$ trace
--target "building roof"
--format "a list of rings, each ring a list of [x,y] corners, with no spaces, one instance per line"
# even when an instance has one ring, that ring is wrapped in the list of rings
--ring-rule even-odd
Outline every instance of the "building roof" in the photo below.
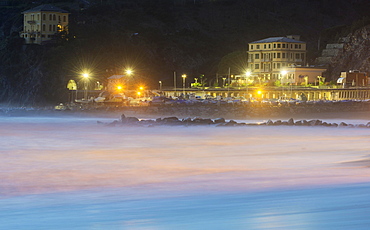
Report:
[[[281,42],[298,43],[305,43],[305,42],[293,39],[292,39],[285,37],[271,37],[269,38],[268,38],[252,42],[249,44],[260,43],[266,43]]]
[[[24,11],[23,13],[38,12],[42,11],[51,12],[70,13],[68,11],[64,10],[49,4],[43,4],[45,5],[41,5],[33,8],[29,10]]]
[[[126,76],[124,75],[113,75],[107,78],[110,79],[120,79]]]

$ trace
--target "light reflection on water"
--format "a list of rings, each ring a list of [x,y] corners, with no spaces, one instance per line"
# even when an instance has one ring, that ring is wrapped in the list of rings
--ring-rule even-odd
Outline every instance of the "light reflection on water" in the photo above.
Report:
[[[53,229],[202,229],[347,229],[354,225],[358,229],[365,229],[370,224],[366,214],[370,212],[369,183],[370,174],[368,166],[370,129],[310,127],[205,127],[109,127],[97,124],[96,120],[113,121],[105,118],[23,118],[0,119],[0,197],[0,221],[0,229]],[[362,164],[349,164],[345,162],[364,160]]]

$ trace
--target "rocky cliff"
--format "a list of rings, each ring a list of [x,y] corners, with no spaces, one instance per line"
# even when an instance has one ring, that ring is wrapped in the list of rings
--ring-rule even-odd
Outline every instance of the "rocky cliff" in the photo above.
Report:
[[[353,70],[358,70],[362,72],[370,72],[370,24],[362,28],[355,31],[347,36],[347,42],[343,43],[343,48],[338,52],[336,56],[331,58],[328,71],[328,77],[333,80],[335,80],[340,76],[340,72],[344,71]]]

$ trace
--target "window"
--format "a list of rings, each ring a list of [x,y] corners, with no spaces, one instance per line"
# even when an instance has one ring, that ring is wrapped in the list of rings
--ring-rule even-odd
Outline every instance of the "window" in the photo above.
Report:
[[[286,53],[282,53],[282,58],[286,58]]]
[[[277,53],[277,58],[280,58],[281,54],[280,56],[280,53]]]
[[[268,48],[270,49],[271,48],[271,44],[268,44]]]
[[[45,31],[46,29],[46,27],[44,23],[42,26],[42,31]]]
[[[43,14],[43,15],[42,19],[45,20],[46,20],[46,14]]]
[[[273,47],[276,48],[276,44],[274,44]]]
[[[301,45],[299,45],[299,49],[301,49]]]
[[[52,18],[52,15],[50,13],[49,15],[49,19],[51,22]]]
[[[56,31],[56,28],[54,24],[53,27],[53,31]]]
[[[281,48],[281,44],[277,44],[277,48]]]
[[[255,69],[259,69],[259,64],[255,64]]]
[[[61,21],[61,17],[59,15],[58,17],[58,21],[60,22]]]
[[[280,63],[277,63],[277,68],[280,69]]]
[[[53,18],[53,20],[56,21],[56,15],[54,13]]]
[[[251,47],[251,50],[253,50],[253,45],[249,46]]]
[[[66,22],[66,16],[63,16],[63,22]]]
[[[39,22],[40,18],[40,15],[38,13],[37,15],[37,19]]]
[[[49,31],[52,31],[52,25],[49,25]]]
[[[297,53],[295,56],[296,59],[299,59],[300,55]]]
[[[298,49],[298,45],[296,43],[295,45],[295,49]]]
[[[292,50],[293,46],[292,43],[290,47]]]
[[[276,53],[273,53],[273,58],[276,58]]]
[[[290,57],[291,55],[291,59],[293,59],[293,53],[291,53]]]
[[[255,59],[259,59],[259,54],[255,54]]]
[[[266,44],[264,44],[264,49],[266,49]]]
[[[256,49],[260,49],[260,45],[256,45]]]
[[[304,55],[305,57],[304,53],[301,53],[301,59],[304,60]]]
[[[282,44],[282,48],[286,48],[286,44]]]

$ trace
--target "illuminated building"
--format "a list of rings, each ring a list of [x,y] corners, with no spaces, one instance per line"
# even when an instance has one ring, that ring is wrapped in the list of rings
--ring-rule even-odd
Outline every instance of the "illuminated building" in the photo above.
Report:
[[[289,71],[283,77],[282,71],[286,70],[287,68],[299,66],[304,66],[306,62],[306,43],[299,40],[301,36],[295,35],[291,35],[286,37],[272,37],[256,41],[249,43],[248,60],[248,68],[251,73],[251,77],[262,82],[273,82],[280,80],[284,77],[290,81],[288,82],[295,82],[294,77]]]
[[[68,31],[68,19],[69,13],[66,11],[57,7],[50,5],[41,5],[26,11],[22,12],[24,15],[24,23],[23,30],[20,34],[21,37],[25,39],[26,44],[41,44],[44,42],[49,41],[53,39],[55,35],[63,31]]]

